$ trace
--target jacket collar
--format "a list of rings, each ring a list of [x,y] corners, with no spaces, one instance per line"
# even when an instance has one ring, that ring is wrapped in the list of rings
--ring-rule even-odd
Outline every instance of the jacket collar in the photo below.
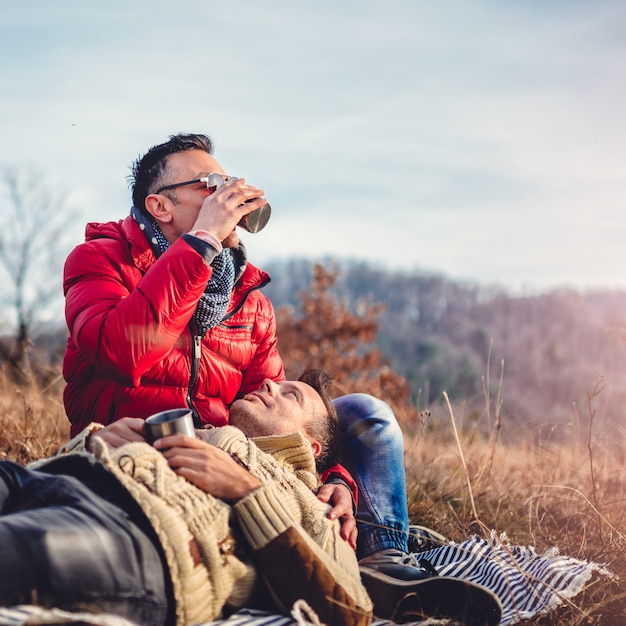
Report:
[[[114,239],[126,244],[134,264],[139,269],[144,272],[155,262],[156,258],[146,238],[133,217],[129,216],[117,222],[95,223],[88,223],[86,230],[86,241],[103,238]],[[252,290],[263,286],[271,279],[268,274],[247,261],[246,247],[242,245],[235,250],[235,261],[238,272],[235,279],[236,283],[236,289],[247,293]]]

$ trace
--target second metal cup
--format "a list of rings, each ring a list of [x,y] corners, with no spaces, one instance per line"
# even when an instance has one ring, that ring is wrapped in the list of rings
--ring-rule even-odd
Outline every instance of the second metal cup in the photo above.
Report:
[[[195,438],[195,430],[191,411],[187,408],[180,408],[163,411],[152,415],[145,420],[145,436],[147,441],[152,443],[159,438],[178,433],[190,436]]]

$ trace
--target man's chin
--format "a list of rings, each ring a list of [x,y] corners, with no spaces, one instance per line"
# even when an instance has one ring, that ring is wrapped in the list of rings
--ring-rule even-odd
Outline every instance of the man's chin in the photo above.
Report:
[[[251,415],[253,414],[251,401],[244,399],[238,399],[231,405],[229,415],[229,424],[235,426],[245,432],[251,421]]]

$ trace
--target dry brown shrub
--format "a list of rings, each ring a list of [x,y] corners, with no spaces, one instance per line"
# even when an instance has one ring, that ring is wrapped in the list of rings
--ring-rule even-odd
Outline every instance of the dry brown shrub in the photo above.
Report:
[[[300,306],[297,312],[287,306],[277,309],[277,319],[279,346],[288,378],[296,378],[305,368],[316,367],[326,369],[335,378],[337,395],[359,392],[365,392],[384,399],[393,399],[395,413],[402,422],[406,411],[412,415],[413,409],[410,403],[410,389],[405,379],[394,372],[373,344],[379,325],[377,318],[384,306],[363,301],[357,303],[355,312],[344,303],[338,301],[330,291],[338,277],[339,271],[331,267],[326,269],[320,264],[315,264],[310,287],[300,294]]]

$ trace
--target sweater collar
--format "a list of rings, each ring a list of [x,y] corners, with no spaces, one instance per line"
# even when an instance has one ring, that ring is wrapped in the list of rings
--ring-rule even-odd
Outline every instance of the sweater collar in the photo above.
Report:
[[[291,465],[295,471],[301,470],[316,473],[315,460],[313,456],[310,444],[300,432],[287,435],[256,437],[251,439],[262,451],[272,455],[273,457],[282,462]]]
[[[306,438],[300,432],[287,435],[258,437],[249,439],[237,428],[231,425],[221,427],[200,429],[197,433],[200,438],[230,453],[238,454],[241,450],[246,450],[251,443],[262,452],[270,455],[282,464],[289,466],[298,478],[306,484],[311,490],[316,490],[319,485],[319,478],[310,444]]]

